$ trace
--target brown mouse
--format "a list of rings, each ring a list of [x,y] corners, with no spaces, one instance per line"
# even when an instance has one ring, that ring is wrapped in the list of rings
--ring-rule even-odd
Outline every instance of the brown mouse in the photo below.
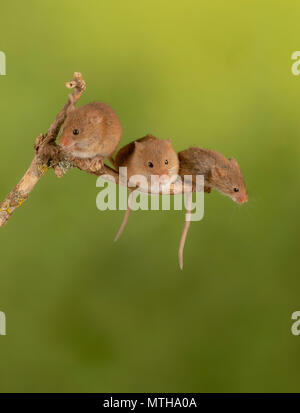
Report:
[[[185,175],[192,175],[193,185],[193,190],[195,190],[195,175],[204,175],[204,191],[210,193],[212,189],[216,189],[223,194],[229,197],[235,202],[239,204],[242,204],[248,201],[248,195],[244,179],[237,161],[233,158],[227,158],[219,152],[212,150],[204,149],[196,147],[192,147],[178,153],[180,164],[179,175],[183,181]],[[186,237],[190,223],[190,221],[186,220],[181,237],[179,249],[179,263],[181,270],[183,267],[183,250]]]
[[[178,153],[180,164],[179,174],[183,180],[183,175],[192,175],[194,184],[194,175],[204,175],[205,185],[205,192],[209,193],[211,189],[215,189],[234,200],[236,202],[240,204],[244,203],[248,201],[248,196],[244,180],[239,166],[237,162],[234,158],[227,158],[219,152],[212,150],[204,149],[196,147],[192,147]]]
[[[179,162],[177,153],[173,148],[170,140],[160,140],[151,135],[149,135],[132,142],[120,149],[116,156],[114,163],[116,168],[123,167],[127,167],[127,176],[128,180],[135,175],[141,175],[147,179],[147,184],[151,186],[151,176],[155,175],[159,177],[161,185],[172,183],[177,179],[179,167]],[[131,193],[129,196],[128,207],[125,217],[115,240],[119,238],[123,231],[129,216],[130,210]]]
[[[179,168],[179,162],[177,153],[173,148],[170,140],[161,140],[156,138],[152,135],[146,135],[146,136],[130,143],[118,151],[114,162],[115,168],[123,167],[127,167],[127,176],[129,180],[134,175],[141,175],[147,178],[147,181],[150,186],[151,180],[151,176],[155,175],[161,178],[165,176],[170,177],[170,184],[176,180]]]
[[[119,120],[116,114],[110,106],[104,103],[95,102],[76,108],[72,107],[67,116],[59,141],[61,146],[74,158],[91,158],[91,169],[100,169],[105,158],[109,159],[116,149],[121,138],[122,132],[122,128]]]

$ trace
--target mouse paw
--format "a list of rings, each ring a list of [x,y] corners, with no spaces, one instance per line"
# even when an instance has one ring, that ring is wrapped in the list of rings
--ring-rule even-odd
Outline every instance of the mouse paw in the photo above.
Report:
[[[102,169],[103,165],[103,159],[98,157],[97,157],[90,159],[89,164],[89,168],[92,172],[96,172]]]

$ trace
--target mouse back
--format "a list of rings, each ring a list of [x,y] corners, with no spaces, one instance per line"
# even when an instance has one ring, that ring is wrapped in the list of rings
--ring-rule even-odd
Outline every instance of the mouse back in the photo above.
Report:
[[[227,158],[219,152],[212,150],[195,147],[191,147],[186,150],[178,153],[180,164],[179,174],[183,180],[184,175],[193,175],[193,182],[195,182],[195,175],[204,175],[205,183],[205,191],[208,192],[210,188],[214,188],[233,199],[236,203],[243,203],[248,201],[248,195],[244,179],[240,168],[237,162],[234,158]]]

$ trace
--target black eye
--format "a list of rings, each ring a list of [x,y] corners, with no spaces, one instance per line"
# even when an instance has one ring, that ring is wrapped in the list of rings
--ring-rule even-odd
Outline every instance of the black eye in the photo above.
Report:
[[[234,192],[239,192],[239,188],[235,188],[237,187],[233,188]]]
[[[74,135],[78,135],[79,134],[79,130],[78,129],[74,129],[73,132]]]
[[[168,160],[165,160],[165,162],[163,162],[167,165],[168,164]]]
[[[152,162],[148,162],[148,166],[151,168],[153,168],[153,166],[154,166]]]

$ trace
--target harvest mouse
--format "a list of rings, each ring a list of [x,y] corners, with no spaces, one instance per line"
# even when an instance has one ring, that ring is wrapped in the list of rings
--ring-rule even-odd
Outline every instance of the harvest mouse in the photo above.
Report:
[[[234,158],[227,158],[219,152],[212,150],[204,149],[196,147],[192,147],[178,153],[180,165],[179,175],[183,181],[184,175],[192,175],[193,183],[193,190],[195,190],[195,175],[204,175],[204,191],[209,193],[212,189],[216,189],[223,194],[229,197],[235,202],[239,204],[242,204],[248,201],[248,195],[243,177],[239,166],[237,162]],[[183,266],[183,250],[186,237],[190,223],[190,221],[186,221],[184,227],[181,237],[179,249],[179,263],[181,270]],[[191,201],[189,198],[189,205]]]
[[[173,148],[170,140],[160,140],[151,135],[149,135],[132,142],[120,149],[116,156],[114,163],[116,168],[123,167],[127,167],[127,177],[129,181],[131,177],[139,175],[147,179],[147,184],[151,185],[151,176],[155,175],[158,176],[162,185],[166,184],[167,185],[172,183],[177,179],[179,167],[179,162],[177,153]],[[115,241],[120,237],[124,229],[128,219],[130,211],[130,206],[132,191],[129,196],[128,207],[123,222],[117,235]]]
[[[110,158],[116,149],[121,138],[122,128],[119,120],[116,114],[110,106],[104,103],[95,102],[76,108],[72,107],[67,116],[60,139],[60,144],[72,157],[79,158],[91,158],[91,170],[101,169],[105,158]]]
[[[213,189],[215,189],[234,200],[236,202],[240,204],[247,202],[248,196],[244,180],[239,166],[237,162],[233,157],[228,159],[223,155],[216,151],[196,147],[192,147],[178,153],[180,164],[179,176],[180,175],[182,179],[184,175],[204,175],[205,185],[205,192],[209,192]]]

